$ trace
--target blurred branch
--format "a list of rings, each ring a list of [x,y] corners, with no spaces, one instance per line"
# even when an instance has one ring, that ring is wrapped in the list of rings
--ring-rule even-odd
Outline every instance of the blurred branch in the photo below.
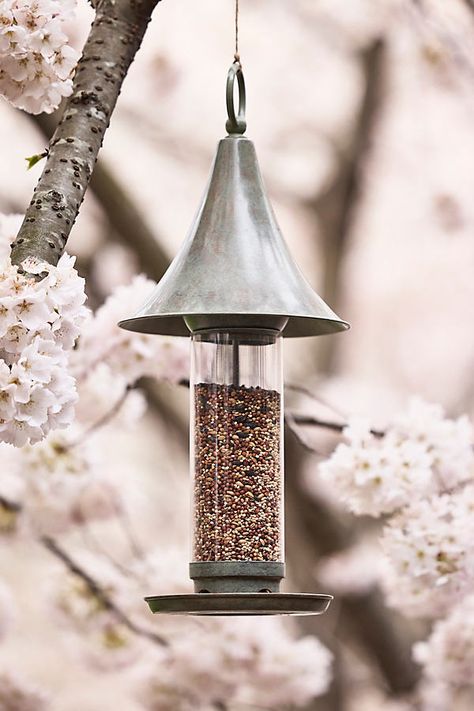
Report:
[[[137,635],[148,639],[156,644],[163,646],[168,646],[168,641],[154,632],[136,624],[113,600],[109,594],[102,588],[100,584],[75,561],[70,554],[65,551],[55,539],[47,536],[43,536],[38,540],[48,551],[64,564],[67,569],[83,581],[92,595],[96,598],[105,609],[113,613],[119,622],[120,622],[132,632]],[[23,506],[20,502],[13,501],[0,494],[0,506],[5,510],[17,514],[21,513]]]
[[[64,564],[69,571],[84,582],[90,592],[106,610],[112,612],[119,622],[136,635],[146,638],[160,646],[168,646],[168,641],[153,631],[144,628],[132,621],[122,609],[116,604],[95,579],[91,576],[53,539],[46,536],[40,538],[41,544],[53,555]]]
[[[128,385],[122,394],[106,413],[83,431],[79,438],[63,447],[68,450],[81,444],[92,434],[104,427],[112,421],[119,412],[126,400],[130,392],[133,389],[134,385]]]
[[[159,0],[142,0],[138,3],[127,0],[101,0],[73,80],[73,91],[66,101],[64,113],[50,142],[44,169],[36,187],[22,225],[12,247],[11,256],[13,264],[21,264],[28,256],[56,264],[64,249],[89,183],[100,148],[125,77],[140,45],[153,11]]]
[[[22,506],[20,503],[13,501],[2,495],[0,495],[0,505],[4,510],[9,511],[13,513],[18,513],[22,511]]]
[[[408,632],[392,613],[385,607],[381,593],[377,588],[361,596],[339,596],[340,612],[340,621],[338,628],[341,637],[350,631],[359,645],[364,649],[367,656],[381,672],[392,694],[406,694],[414,689],[419,678],[418,670],[411,658],[411,643]],[[298,530],[300,539],[311,542],[311,550],[303,561],[299,561],[299,568],[296,572],[310,588],[314,587],[313,571],[319,556],[330,555],[355,544],[355,533],[350,518],[333,511],[327,502],[308,495],[303,489],[301,472],[305,458],[304,452],[288,426],[285,432],[286,472],[286,503],[288,519],[287,530],[291,536]],[[301,556],[301,549],[298,545],[296,553]],[[290,568],[293,559],[290,546]],[[298,566],[298,557],[294,560]]]
[[[324,260],[322,296],[337,313],[340,305],[340,285],[341,269],[356,211],[360,201],[363,172],[371,146],[372,137],[381,106],[383,91],[383,70],[385,54],[385,45],[383,39],[378,39],[360,54],[365,84],[365,88],[352,134],[346,148],[339,150],[339,166],[328,187],[307,205],[317,216],[319,233],[322,239],[322,252]],[[336,339],[321,339],[320,364],[322,372],[331,372],[334,367],[334,349],[338,347]]]
[[[144,220],[143,213],[109,168],[100,158],[95,167],[90,184],[90,188],[98,201],[116,236],[124,244],[133,250],[138,259],[140,270],[153,280],[158,281],[163,275],[169,264],[169,259],[156,236],[150,229]],[[48,140],[53,134],[58,122],[58,111],[54,115],[42,114],[30,117]]]
[[[307,415],[293,414],[292,412],[291,417],[294,424],[302,426],[311,426],[328,429],[335,432],[343,434],[344,429],[348,427],[348,423],[339,423],[332,421],[322,419]],[[370,433],[374,436],[380,438],[384,436],[386,433],[382,430],[370,429]]]

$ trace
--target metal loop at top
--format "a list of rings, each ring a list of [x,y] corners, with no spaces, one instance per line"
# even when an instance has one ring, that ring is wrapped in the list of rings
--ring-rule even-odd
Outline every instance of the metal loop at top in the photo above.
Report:
[[[247,125],[245,117],[246,105],[246,95],[244,78],[240,62],[235,61],[232,65],[229,70],[227,77],[226,92],[226,101],[228,117],[226,124],[226,129],[229,134],[241,134],[245,133]],[[236,117],[234,102],[234,86],[236,77],[237,78],[239,93],[239,104],[238,113]]]

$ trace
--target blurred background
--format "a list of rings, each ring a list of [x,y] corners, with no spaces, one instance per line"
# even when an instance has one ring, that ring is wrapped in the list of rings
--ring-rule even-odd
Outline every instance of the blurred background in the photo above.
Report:
[[[468,0],[387,0],[377,3],[361,0],[241,0],[240,51],[247,84],[248,135],[255,143],[268,192],[289,247],[313,287],[352,328],[341,336],[285,342],[286,401],[292,412],[344,422],[349,415],[365,414],[375,427],[384,427],[413,394],[443,405],[448,415],[472,414],[474,387],[473,273],[474,93],[474,5]],[[176,0],[159,4],[139,55],[128,76],[104,144],[96,174],[68,246],[86,280],[90,304],[97,308],[116,287],[140,272],[158,280],[183,241],[204,189],[217,142],[225,133],[225,77],[233,56],[234,6],[230,0]],[[135,536],[160,548],[170,545],[171,567],[180,583],[186,586],[188,546],[187,389],[175,385],[150,383],[146,387],[150,409],[136,428],[106,428],[97,435],[98,446],[107,452],[107,467],[126,493]],[[320,711],[414,709],[396,698],[413,688],[418,673],[409,653],[411,641],[427,634],[425,624],[393,616],[370,581],[362,593],[340,594],[326,616],[301,622],[298,633],[315,633],[335,656],[335,679],[327,693],[304,708]],[[20,666],[54,691],[53,711],[140,710],[119,670],[101,675],[61,652],[62,637],[45,612],[41,591],[48,586],[44,552],[29,551],[27,540],[0,550],[2,572],[18,596],[15,640],[0,648],[0,661]],[[359,537],[370,540],[376,525],[344,514],[325,489],[308,495],[308,479],[314,478],[318,460],[300,441],[324,454],[332,450],[338,436],[314,427],[303,427],[287,438],[287,529],[288,589],[328,591],[317,560],[351,545]],[[0,129],[3,140],[0,170],[0,212],[24,212],[42,167],[26,171],[24,157],[43,151],[57,117],[30,117],[0,102]],[[93,527],[101,546],[123,556],[128,543],[113,522]],[[85,0],[71,33],[79,47],[87,34],[93,13]],[[357,562],[352,575],[369,577],[374,558]],[[70,546],[81,548],[83,533],[71,533]],[[455,708],[473,708],[460,698]]]

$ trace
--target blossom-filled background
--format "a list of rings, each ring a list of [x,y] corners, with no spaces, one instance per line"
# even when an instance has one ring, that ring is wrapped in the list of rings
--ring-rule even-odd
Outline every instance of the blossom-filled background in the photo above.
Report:
[[[71,95],[74,71],[98,4],[82,0],[0,0],[0,8],[0,366],[0,711],[211,711],[289,711],[467,711],[474,706],[474,332],[472,326],[474,248],[473,165],[474,6],[470,0],[353,0],[241,1],[240,48],[247,83],[249,135],[255,142],[267,188],[289,247],[316,290],[353,328],[342,336],[285,342],[286,522],[287,589],[335,594],[329,613],[320,618],[246,620],[153,618],[143,602],[143,595],[188,591],[189,495],[187,439],[189,355],[187,339],[143,336],[116,328],[146,298],[184,238],[204,188],[217,141],[225,134],[224,82],[233,54],[233,1],[214,0],[161,2],[127,77],[77,224],[56,267],[33,257],[19,266],[10,261],[10,251],[31,200],[63,102]]]

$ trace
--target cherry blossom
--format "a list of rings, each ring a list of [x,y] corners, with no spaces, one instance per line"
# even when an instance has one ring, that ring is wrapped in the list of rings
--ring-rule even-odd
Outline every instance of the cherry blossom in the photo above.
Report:
[[[472,450],[472,425],[466,417],[453,420],[446,418],[441,407],[415,399],[410,402],[407,412],[397,416],[383,437],[371,434],[368,422],[360,419],[352,421],[344,432],[346,441],[338,445],[332,455],[320,465],[319,472],[324,482],[334,487],[341,501],[355,514],[378,516],[384,513],[392,513],[413,501],[430,494],[447,490],[458,484],[472,479],[474,472],[474,454]]]
[[[49,113],[56,109],[62,98],[71,94],[72,88],[71,76],[80,54],[68,44],[68,37],[65,31],[65,23],[74,15],[76,0],[1,0],[0,5],[0,92],[14,105],[34,114],[45,112]]]
[[[290,704],[299,708],[327,690],[330,681],[331,653],[314,638],[294,639],[280,620],[264,618],[253,621],[222,618],[218,620],[205,620],[196,628],[183,627],[183,634],[174,637],[170,649],[159,666],[164,674],[151,673],[143,679],[138,691],[139,697],[147,710],[154,711],[165,709],[208,709],[220,701],[251,706],[274,708]]]
[[[446,613],[455,601],[460,599],[471,589],[474,582],[474,552],[472,548],[474,533],[474,486],[469,486],[455,494],[436,496],[424,501],[417,501],[403,509],[400,513],[393,517],[385,528],[381,541],[389,563],[383,582],[389,603],[411,616],[434,617]]]
[[[394,421],[392,429],[401,440],[406,439],[422,444],[431,460],[435,487],[440,492],[451,489],[461,483],[471,480],[474,475],[474,453],[472,445],[474,438],[474,434],[472,424],[467,416],[462,416],[454,420],[447,418],[443,409],[440,405],[427,403],[418,398],[413,398],[410,402],[407,411],[397,416]]]
[[[330,458],[320,465],[319,472],[324,481],[335,487],[341,500],[350,510],[359,515],[364,514],[375,516],[394,511],[407,503],[413,497],[421,497],[429,491],[431,486],[431,474],[430,459],[424,446],[408,439],[401,440],[393,434],[389,433],[382,439],[371,435],[369,425],[356,420],[344,432],[348,443],[340,443]]]
[[[119,287],[96,312],[83,328],[81,339],[81,353],[77,361],[77,368],[80,378],[82,373],[87,372],[105,362],[111,369],[112,373],[117,374],[129,385],[144,375],[175,383],[189,376],[189,344],[186,338],[173,338],[129,332],[116,326],[119,321],[128,317],[141,306],[149,296],[155,284],[143,276],[136,276],[128,285]]]
[[[69,353],[72,349],[86,314],[83,304],[85,300],[83,281],[74,269],[74,258],[63,254],[56,268],[49,265],[27,265],[33,272],[46,271],[46,277],[37,282],[33,278],[19,273],[17,268],[5,263],[0,272],[0,332],[0,401],[0,439],[16,446],[39,441],[53,428],[64,427],[72,422],[73,406],[77,398],[74,380],[68,372]]]
[[[414,655],[416,660],[423,665],[425,674],[429,679],[454,686],[474,686],[473,672],[474,666],[474,595],[470,594],[450,612],[446,618],[436,622],[430,636],[426,642],[417,643],[414,648]]]
[[[43,441],[33,446],[27,445],[18,453],[16,465],[16,474],[22,483],[21,497],[25,502],[22,514],[29,531],[37,535],[55,535],[64,533],[72,527],[93,521],[104,520],[117,515],[122,509],[122,501],[118,485],[103,474],[103,464],[97,450],[89,440],[82,441],[80,431],[76,426],[62,432],[53,432]]]

